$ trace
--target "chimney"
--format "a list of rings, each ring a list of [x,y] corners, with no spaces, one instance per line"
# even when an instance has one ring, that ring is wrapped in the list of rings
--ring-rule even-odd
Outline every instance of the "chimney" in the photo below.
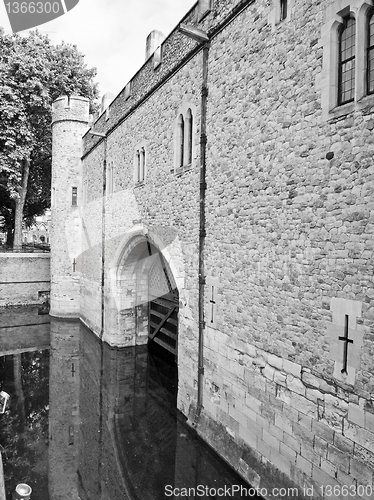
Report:
[[[150,57],[162,43],[165,39],[165,35],[161,32],[157,30],[153,30],[148,36],[146,40],[146,45],[145,58],[146,62]]]
[[[115,95],[109,92],[106,92],[102,98],[101,105],[101,113],[103,113],[109,106],[114,99],[115,97]]]

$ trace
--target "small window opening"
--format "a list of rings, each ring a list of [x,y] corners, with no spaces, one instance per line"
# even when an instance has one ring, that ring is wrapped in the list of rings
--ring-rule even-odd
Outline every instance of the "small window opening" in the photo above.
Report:
[[[139,182],[143,182],[145,177],[145,151],[144,147],[142,147],[140,153],[140,171]]]
[[[180,115],[179,119],[178,128],[178,134],[179,158],[178,165],[179,167],[183,167],[184,163],[184,132],[185,134],[184,120],[183,115]]]
[[[72,206],[77,206],[77,187],[72,187]]]
[[[187,131],[187,164],[191,166],[192,160],[192,150],[193,130],[193,119],[191,109],[188,109],[187,116],[186,115]]]
[[[280,3],[280,19],[281,21],[287,18],[288,11],[288,7],[287,0],[281,0]]]

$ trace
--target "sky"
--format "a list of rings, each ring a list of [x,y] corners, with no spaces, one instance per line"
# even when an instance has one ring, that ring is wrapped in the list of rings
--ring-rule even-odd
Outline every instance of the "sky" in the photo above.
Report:
[[[100,97],[107,92],[117,95],[143,64],[145,60],[145,44],[146,38],[151,31],[155,29],[159,30],[167,36],[178,23],[187,11],[195,4],[197,0],[79,0],[78,5],[62,16],[36,28],[41,32],[48,35],[54,45],[63,41],[76,45],[79,51],[85,55],[85,61],[88,67],[96,67]],[[4,3],[0,0],[0,26],[4,27],[6,33],[11,33],[11,28],[7,16]],[[24,31],[19,34],[28,33]]]

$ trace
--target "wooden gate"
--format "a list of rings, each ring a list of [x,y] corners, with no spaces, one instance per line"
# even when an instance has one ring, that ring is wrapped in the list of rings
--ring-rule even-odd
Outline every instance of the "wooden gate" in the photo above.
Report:
[[[168,271],[161,255],[158,254],[152,267],[149,273],[149,343],[154,342],[173,354],[176,358],[177,354],[178,334],[178,319],[179,297],[178,290],[172,276]]]

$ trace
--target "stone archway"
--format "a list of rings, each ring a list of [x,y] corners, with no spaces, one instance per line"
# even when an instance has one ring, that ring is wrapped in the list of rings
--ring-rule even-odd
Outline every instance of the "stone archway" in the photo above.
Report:
[[[175,269],[172,264],[170,254],[153,236],[143,231],[139,231],[129,237],[122,247],[123,249],[118,257],[114,277],[112,274],[112,284],[115,279],[116,339],[111,335],[111,344],[126,346],[142,345],[151,342],[155,342],[170,351],[176,356],[177,349],[178,314],[179,302],[178,277],[175,277]]]

